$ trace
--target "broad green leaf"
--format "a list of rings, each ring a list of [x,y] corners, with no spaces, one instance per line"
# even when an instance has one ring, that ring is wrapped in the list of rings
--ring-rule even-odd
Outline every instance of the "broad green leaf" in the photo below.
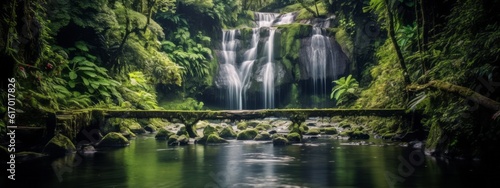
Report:
[[[91,77],[95,77],[98,75],[94,72],[88,71],[84,71],[82,72]]]
[[[75,80],[70,80],[69,82],[68,80],[68,84],[71,88],[75,88],[76,84],[74,81]]]
[[[69,76],[71,80],[75,80],[78,76],[77,76],[76,72],[72,71],[70,71],[69,74]]]
[[[88,79],[87,79],[84,77],[82,77],[83,82],[85,86],[89,86],[89,82]]]

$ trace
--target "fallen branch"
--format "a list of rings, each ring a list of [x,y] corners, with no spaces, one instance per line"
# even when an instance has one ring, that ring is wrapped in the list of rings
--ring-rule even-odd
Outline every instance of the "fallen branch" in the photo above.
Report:
[[[495,115],[500,113],[500,103],[476,92],[471,89],[465,87],[452,84],[448,82],[438,80],[434,80],[422,85],[411,85],[406,88],[410,91],[419,91],[428,88],[432,88],[451,93],[453,93],[466,98],[483,106],[494,111],[498,111],[493,117],[495,120],[498,115]]]

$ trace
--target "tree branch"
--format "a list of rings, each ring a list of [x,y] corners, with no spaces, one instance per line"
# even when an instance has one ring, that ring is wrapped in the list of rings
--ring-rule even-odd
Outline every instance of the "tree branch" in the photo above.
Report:
[[[497,114],[500,113],[500,103],[476,92],[471,89],[465,87],[452,84],[448,82],[438,80],[434,80],[422,85],[410,85],[406,88],[411,91],[419,91],[428,88],[432,88],[451,93],[456,94],[479,104],[491,110],[498,111]],[[494,120],[499,115],[493,116]]]

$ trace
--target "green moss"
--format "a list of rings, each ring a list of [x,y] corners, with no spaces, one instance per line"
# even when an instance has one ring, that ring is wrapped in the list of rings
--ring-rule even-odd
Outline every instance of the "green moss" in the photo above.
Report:
[[[247,122],[241,121],[243,122],[239,122],[237,125],[237,129],[242,130],[243,130],[247,129],[248,125],[247,126]]]
[[[336,128],[332,127],[327,127],[329,128],[325,128],[324,131],[325,134],[337,134],[338,132]]]
[[[228,142],[224,139],[220,137],[216,134],[210,134],[207,138],[206,143],[225,143]]]
[[[273,140],[273,145],[276,146],[283,146],[289,144],[289,143],[288,139],[282,136],[276,136],[278,137],[274,137]]]
[[[206,136],[213,134],[214,134],[218,135],[218,131],[217,128],[211,125],[206,126],[203,130],[203,135]]]
[[[301,9],[300,9],[299,13],[296,18],[296,20],[301,20],[314,18],[315,16],[314,14],[308,11],[304,8],[303,8]],[[325,16],[328,14],[328,10],[326,6],[325,6],[323,2],[319,2],[319,0],[316,6],[317,6],[319,12],[319,16]],[[312,10],[316,11],[316,8],[314,4],[309,5],[308,3],[309,8]],[[294,8],[298,5],[294,5],[295,6],[290,8]],[[316,12],[315,13],[316,15]]]
[[[254,138],[254,140],[259,141],[272,140],[271,136],[270,134],[266,132],[263,132],[259,134]]]
[[[111,133],[106,134],[103,138],[99,143],[98,146],[101,147],[119,147],[128,146],[129,144],[129,140],[122,135],[122,134],[114,132],[109,132]]]
[[[258,134],[258,132],[254,129],[247,129],[239,133],[238,134],[236,139],[239,140],[251,140],[255,138]]]
[[[261,123],[254,128],[260,131],[264,130],[268,130],[271,129],[271,125],[268,124],[264,122],[262,123]]]
[[[337,42],[341,47],[342,51],[350,58],[354,57],[353,56],[353,54],[354,44],[349,35],[346,31],[342,29],[338,29],[335,33],[335,38]]]
[[[61,156],[67,154],[65,153],[70,153],[76,151],[76,148],[72,142],[69,138],[61,134],[56,134],[45,146],[43,152],[53,156]]]
[[[219,133],[222,138],[235,138],[237,135],[235,131],[234,131],[232,127],[228,126],[226,127],[225,127],[219,132],[221,133]]]
[[[179,135],[181,136],[175,135],[171,135],[168,139],[167,144],[170,145],[187,145],[189,142],[189,137],[188,137],[185,135]]]
[[[286,138],[287,138],[288,141],[294,143],[300,143],[301,141],[301,135],[295,132],[291,133],[289,133]]]
[[[309,135],[316,135],[320,134],[320,129],[318,128],[312,128],[310,129],[304,134]]]
[[[159,130],[155,136],[155,139],[160,140],[167,140],[171,135],[175,135],[175,133],[169,131],[164,128],[163,128],[159,129]]]

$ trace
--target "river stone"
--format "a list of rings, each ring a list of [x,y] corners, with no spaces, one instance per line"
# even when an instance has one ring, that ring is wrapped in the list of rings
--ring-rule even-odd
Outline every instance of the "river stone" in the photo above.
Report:
[[[161,128],[157,133],[155,137],[155,139],[160,140],[166,140],[172,135],[174,135],[174,133],[169,131],[169,130],[164,129],[166,128]]]
[[[284,137],[282,136],[278,136],[274,138],[273,141],[273,145],[276,146],[282,145],[286,145],[290,142]]]
[[[235,138],[237,135],[235,131],[234,131],[232,127],[228,126],[229,127],[224,127],[223,130],[221,130],[219,134],[220,134],[220,137],[225,138]]]
[[[224,139],[220,137],[216,134],[210,134],[207,138],[206,143],[225,143],[228,142]]]
[[[153,125],[151,124],[149,124],[145,126],[144,129],[149,132],[151,133],[156,132],[157,128]]]
[[[318,128],[312,128],[308,130],[307,133],[304,134],[308,135],[316,135],[320,134],[320,129]]]
[[[242,121],[243,122],[239,122],[237,125],[237,129],[242,130],[248,129],[247,128],[248,126],[246,122]]]
[[[268,130],[272,128],[271,125],[266,122],[267,123],[261,123],[255,127],[257,130]]]
[[[113,132],[109,132],[111,133],[106,134],[103,139],[99,142],[98,146],[101,147],[121,147],[128,146],[129,144],[129,140],[125,137],[119,133]]]
[[[72,153],[72,152],[76,151],[76,148],[70,139],[65,136],[61,134],[56,134],[45,146],[43,152],[48,154],[52,156],[63,156],[68,153]]]
[[[294,143],[299,143],[301,142],[301,138],[300,134],[299,134],[295,132],[291,133],[289,133],[286,138],[287,138],[288,141]]]
[[[213,134],[217,134],[218,136],[218,132],[217,128],[211,125],[206,126],[203,130],[203,135],[206,136]]]
[[[327,127],[329,128],[324,128],[324,133],[327,134],[337,134],[338,132],[336,128],[334,127]]]
[[[171,135],[168,139],[167,144],[170,145],[174,145],[172,146],[179,145],[188,145],[189,143],[189,138],[185,135],[179,135],[181,136],[175,135]]]
[[[269,133],[265,132],[258,134],[254,139],[254,140],[259,141],[272,140],[271,135]]]
[[[254,129],[247,129],[243,131],[239,133],[238,132],[237,139],[238,140],[253,140],[258,134],[258,132]]]

